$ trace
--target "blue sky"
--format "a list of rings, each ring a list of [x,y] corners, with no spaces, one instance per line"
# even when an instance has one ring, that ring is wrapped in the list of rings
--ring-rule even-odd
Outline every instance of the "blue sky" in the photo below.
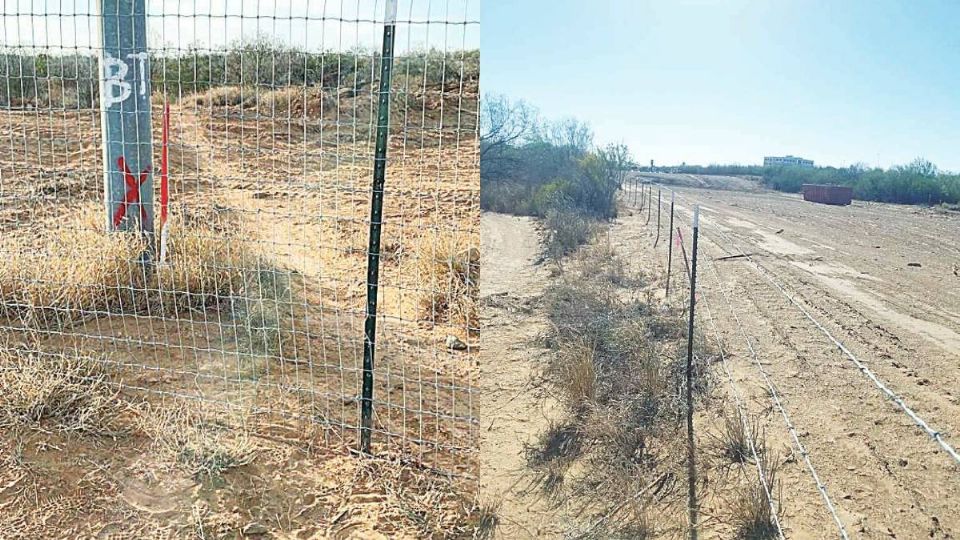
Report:
[[[960,170],[960,1],[746,1],[534,0],[513,2],[486,0],[481,8],[481,91],[523,98],[552,118],[571,115],[591,123],[599,142],[624,141],[641,163],[760,163],[764,155],[794,154],[813,159],[819,164],[846,165],[858,162],[887,167],[923,156],[947,170]]]
[[[241,40],[251,40],[262,37],[312,50],[381,49],[385,0],[147,0],[148,16],[148,42],[151,47],[166,47],[172,50],[184,49],[192,45],[205,49],[224,48]],[[98,0],[0,0],[0,47],[35,47],[52,53],[90,49],[98,38]],[[481,0],[398,0],[398,23],[396,45],[398,52],[432,47],[445,50],[479,47]]]

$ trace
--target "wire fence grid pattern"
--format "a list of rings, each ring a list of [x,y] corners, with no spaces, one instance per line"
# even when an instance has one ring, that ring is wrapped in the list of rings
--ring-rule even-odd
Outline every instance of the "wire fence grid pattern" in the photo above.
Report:
[[[934,429],[909,406],[902,397],[893,390],[838,339],[803,305],[804,299],[798,300],[798,293],[787,285],[780,275],[759,262],[738,242],[715,223],[707,222],[712,231],[704,235],[726,254],[741,257],[751,265],[760,277],[764,278],[770,285],[770,295],[784,299],[810,323],[811,327],[846,358],[853,362],[858,371],[863,375],[892,402],[898,412],[909,418],[913,425],[926,435],[954,462],[958,461],[956,450],[944,437],[941,431]],[[811,453],[803,443],[775,382],[764,367],[754,346],[757,339],[748,335],[713,260],[707,257],[707,262],[722,300],[736,324],[736,333],[742,338],[753,364],[757,368],[772,404],[780,414],[796,452],[802,461],[823,501],[825,511],[836,526],[839,538],[849,538],[849,533],[836,504],[829,494],[827,482],[813,466]],[[649,180],[636,178],[634,182],[633,205],[637,205],[638,191],[640,195],[639,209],[650,204],[653,185],[665,190],[670,188]],[[705,290],[702,294],[710,322],[717,337],[724,369],[726,365],[719,336],[710,309],[710,298]],[[740,401],[735,382],[727,375],[740,414]],[[766,495],[773,515],[777,515],[777,507],[771,493],[767,490]],[[676,197],[692,207],[696,204],[695,200],[678,193]],[[778,534],[784,534],[779,528],[781,516],[777,516]],[[683,208],[682,212],[691,213],[690,208]],[[763,471],[758,469],[763,483]],[[770,489],[765,483],[764,490]]]
[[[477,475],[476,363],[479,244],[479,5],[468,0],[328,1],[183,3],[134,0],[80,0],[59,5],[18,0],[3,3],[0,68],[0,336],[6,346],[37,354],[75,353],[95,357],[123,386],[151,399],[174,395],[240,414],[268,414],[320,426],[329,442],[354,447],[359,441],[371,205],[382,66],[392,60],[379,275],[371,434],[375,453],[391,453],[457,475]],[[121,115],[137,115],[142,154],[118,164],[107,147],[132,141],[116,140],[101,112],[127,94],[144,93],[147,110],[122,109]],[[145,23],[145,54],[120,67],[104,49],[101,22],[112,20],[120,33],[135,32],[138,15]],[[395,32],[392,59],[380,54],[386,27]]]

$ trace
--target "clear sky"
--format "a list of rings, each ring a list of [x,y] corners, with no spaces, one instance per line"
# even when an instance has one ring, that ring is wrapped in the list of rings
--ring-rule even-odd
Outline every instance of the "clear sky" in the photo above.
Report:
[[[239,41],[264,38],[312,50],[380,49],[385,0],[146,0],[149,47],[166,47],[174,51],[196,46],[203,49],[224,48]],[[98,0],[0,0],[0,47],[34,47],[52,53],[68,50],[89,50],[98,40],[97,12]],[[480,0],[398,0],[396,48],[398,52],[428,48],[454,50],[478,48],[480,39]]]
[[[549,118],[572,115],[591,124],[599,142],[625,142],[641,163],[761,163],[763,155],[799,155],[823,164],[843,166],[858,162],[886,167],[924,156],[945,170],[960,171],[960,1],[849,0],[689,1],[486,0],[482,7],[481,90],[527,100]]]

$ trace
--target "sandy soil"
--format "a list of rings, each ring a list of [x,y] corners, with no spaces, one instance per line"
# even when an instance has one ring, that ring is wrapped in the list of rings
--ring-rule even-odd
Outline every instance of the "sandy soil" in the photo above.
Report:
[[[481,500],[488,504],[498,504],[500,524],[498,531],[502,538],[550,538],[562,535],[561,510],[543,497],[543,492],[532,486],[524,450],[558,414],[556,402],[542,392],[536,380],[538,360],[550,353],[541,345],[540,337],[546,329],[546,321],[537,311],[538,300],[548,280],[545,265],[537,265],[539,238],[532,219],[484,212],[481,219],[482,257],[481,297],[482,304],[481,401]]]
[[[756,177],[725,176],[717,175],[703,175],[672,173],[638,173],[630,174],[630,180],[639,179],[660,184],[681,187],[691,187],[724,190],[732,190],[756,192],[767,191],[765,187],[760,183]]]
[[[757,361],[768,375],[849,536],[859,538],[956,538],[960,532],[960,467],[895,405],[745,258],[716,259],[745,252],[774,275],[805,309],[953,446],[960,445],[960,336],[959,215],[916,207],[857,202],[847,208],[806,203],[796,196],[773,193],[759,194],[679,188],[676,226],[682,226],[688,248],[692,204],[701,204],[702,228],[698,292],[701,298],[701,323],[712,337],[708,310],[727,352],[737,388],[748,397],[748,409],[764,417],[767,437],[786,456],[781,474],[784,530],[789,538],[837,538],[838,530],[807,468],[794,447],[781,414],[775,409],[747,341],[754,346]],[[633,265],[651,272],[662,272],[666,265],[666,203],[660,242],[655,251],[656,208],[648,226],[645,212],[621,217],[610,232],[622,253],[633,253]],[[683,276],[683,265],[674,260],[674,279]],[[633,193],[626,192],[623,201],[633,204]]]
[[[356,446],[366,280],[366,240],[373,159],[368,110],[359,108],[371,98],[365,93],[337,106],[337,126],[324,128],[332,119],[291,120],[228,107],[203,110],[188,100],[172,106],[171,163],[171,227],[189,227],[188,220],[230,214],[244,223],[244,244],[236,249],[262,252],[272,271],[302,289],[286,308],[296,315],[282,320],[300,342],[297,360],[258,358],[251,368],[239,352],[224,312],[218,308],[168,317],[106,312],[68,328],[39,331],[39,341],[24,341],[29,333],[14,319],[0,322],[3,338],[20,347],[79,351],[100,356],[122,381],[130,400],[180,396],[202,400],[195,408],[228,413],[217,418],[264,442],[282,428],[282,443],[262,442],[255,465],[228,472],[223,485],[209,486],[178,470],[157,481],[150,468],[166,466],[141,436],[118,441],[0,432],[4,448],[16,448],[24,440],[28,475],[9,468],[0,477],[0,537],[21,526],[27,536],[108,532],[180,537],[197,523],[197,501],[207,501],[210,516],[244,515],[216,530],[233,534],[257,519],[271,535],[305,537],[420,537],[430,534],[430,513],[416,507],[421,503],[462,519],[470,512],[477,472],[476,378],[477,322],[456,321],[424,306],[424,297],[441,284],[422,272],[423,248],[456,238],[462,248],[479,247],[478,150],[473,127],[444,117],[442,137],[437,115],[427,110],[424,125],[393,126],[385,201],[378,360],[375,377],[375,452],[392,460],[393,467],[370,465],[347,451]],[[38,111],[0,113],[0,251],[25,249],[42,232],[58,231],[73,216],[102,199],[99,123],[96,111]],[[170,484],[184,487],[162,513],[120,499],[129,477],[148,484],[151,498],[163,499]],[[372,473],[373,478],[343,492],[343,500],[314,505],[301,498],[315,488],[328,493],[334,483]],[[476,97],[475,80],[473,90],[448,89],[432,106],[454,111]],[[241,487],[252,482],[263,489],[291,494],[245,505]],[[411,506],[396,505],[396,491],[404,486],[423,499]],[[444,343],[449,334],[464,340],[469,350],[451,350]],[[361,512],[340,508],[355,496],[364,500]],[[268,518],[282,513],[273,504],[290,505],[289,519]],[[155,140],[160,141],[160,109],[155,107]],[[399,471],[395,482],[376,482],[375,477],[390,478],[390,470]],[[429,470],[442,473],[418,483]],[[93,514],[89,503],[105,511]]]

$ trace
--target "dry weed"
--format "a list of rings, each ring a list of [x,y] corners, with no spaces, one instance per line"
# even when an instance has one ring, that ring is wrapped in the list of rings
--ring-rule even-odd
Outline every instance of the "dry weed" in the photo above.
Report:
[[[742,417],[738,414],[724,414],[722,422],[716,432],[708,432],[708,436],[712,439],[717,449],[717,453],[732,464],[745,464],[753,459],[754,448],[758,455],[762,454],[764,449],[762,445],[764,438],[760,428],[759,418]]]
[[[731,508],[731,520],[735,530],[736,538],[744,540],[767,540],[779,537],[774,512],[780,512],[781,503],[779,493],[780,483],[777,477],[780,465],[779,456],[766,453],[760,456],[760,466],[767,484],[762,483],[759,477],[753,480],[743,493],[733,501]],[[768,488],[770,493],[768,497]]]
[[[119,397],[119,391],[95,359],[76,354],[62,353],[51,354],[0,348],[0,426],[7,427],[36,425],[53,426],[57,431],[113,435],[121,430],[121,419],[127,407]]]
[[[164,406],[145,405],[136,419],[140,429],[151,438],[160,455],[185,468],[193,476],[199,478],[215,478],[230,469],[249,464],[256,458],[257,447],[251,440],[246,429],[241,427],[229,426],[199,412],[185,403],[176,400],[172,405]]]
[[[454,234],[446,234],[435,237],[425,237],[419,244],[418,274],[423,284],[424,289],[420,302],[421,311],[424,317],[434,321],[447,320],[467,327],[472,330],[476,330],[478,326],[478,314],[480,259],[480,250],[467,236]]]

